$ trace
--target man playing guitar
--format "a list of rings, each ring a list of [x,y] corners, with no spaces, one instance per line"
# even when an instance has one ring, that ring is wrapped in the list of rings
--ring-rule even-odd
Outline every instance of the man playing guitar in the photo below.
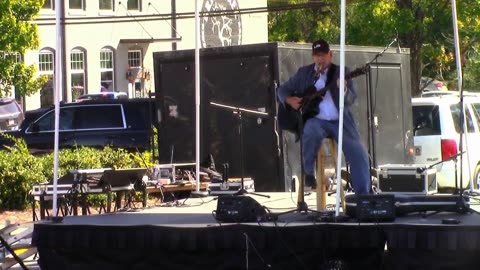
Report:
[[[305,190],[315,188],[316,184],[314,173],[314,166],[317,153],[324,138],[333,137],[338,143],[339,117],[339,82],[340,70],[338,66],[331,63],[333,56],[326,41],[320,39],[312,44],[312,57],[314,63],[302,67],[287,81],[278,88],[278,95],[281,105],[297,111],[301,111],[304,125],[301,133],[303,144],[303,157],[305,176]],[[356,94],[351,77],[345,83],[343,145],[343,152],[346,159],[351,165],[351,175],[352,185],[356,194],[368,194],[370,190],[370,173],[368,156],[364,147],[361,142],[359,133],[356,127],[353,116],[349,108],[356,98]],[[307,94],[310,98],[312,89],[318,95],[306,104]]]

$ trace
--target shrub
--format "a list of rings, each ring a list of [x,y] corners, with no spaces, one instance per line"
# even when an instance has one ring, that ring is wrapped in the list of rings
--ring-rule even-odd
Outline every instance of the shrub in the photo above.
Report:
[[[14,145],[6,149],[0,151],[0,209],[14,209],[23,210],[28,206],[29,200],[28,194],[34,185],[39,183],[52,182],[54,171],[53,161],[54,157],[53,153],[35,156],[30,153],[24,141],[20,139],[8,137],[14,141]],[[70,149],[62,149],[59,153],[58,176],[65,175],[69,170],[82,169],[111,168],[125,168],[146,167],[140,155],[151,165],[151,155],[149,152],[141,153],[130,153],[123,149],[116,149],[109,147],[102,149],[83,147],[78,147]],[[92,202],[97,202],[101,200],[97,198],[93,198]]]
[[[0,209],[25,209],[29,203],[28,195],[33,185],[46,181],[47,179],[43,173],[44,169],[43,164],[37,161],[36,157],[30,154],[23,140],[15,139],[15,144],[7,150],[0,151]]]

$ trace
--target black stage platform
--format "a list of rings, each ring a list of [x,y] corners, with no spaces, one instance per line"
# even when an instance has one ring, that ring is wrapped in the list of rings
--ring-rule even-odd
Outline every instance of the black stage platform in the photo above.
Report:
[[[203,203],[198,199],[189,199],[183,207],[157,207],[134,212],[127,212],[90,216],[68,216],[61,223],[41,222],[35,224],[33,240],[38,249],[40,257],[39,261],[40,269],[252,269],[478,269],[480,261],[480,216],[472,214],[440,213],[426,217],[416,214],[398,218],[393,223],[358,223],[353,220],[342,223],[322,223],[311,221],[310,216],[297,213],[281,216],[277,223],[269,222],[233,224],[218,224],[211,213],[216,207],[216,202],[208,197]],[[294,204],[289,193],[276,193],[269,199],[253,197],[276,213],[283,210],[272,208],[286,205],[291,208]],[[443,225],[442,220],[447,218],[457,219],[461,223],[456,225]],[[314,205],[315,198],[308,198],[309,204]]]

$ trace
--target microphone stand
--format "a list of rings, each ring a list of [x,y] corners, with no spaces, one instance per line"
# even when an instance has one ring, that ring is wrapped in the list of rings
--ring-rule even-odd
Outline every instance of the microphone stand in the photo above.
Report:
[[[456,212],[462,214],[469,213],[467,212],[475,213],[480,215],[480,212],[471,208],[466,202],[464,197],[463,190],[463,184],[460,177],[460,186],[458,191],[457,187],[458,189],[458,182],[457,184],[458,179],[457,174],[458,174],[457,169],[457,158],[462,156],[467,151],[463,151],[449,157],[448,159],[437,162],[422,168],[417,168],[417,173],[421,173],[434,167],[445,162],[452,161],[452,159],[455,163],[455,181],[456,189],[453,195],[451,196],[457,196],[457,191],[458,193],[458,199],[456,203]]]
[[[231,110],[233,113],[237,115],[238,123],[238,128],[240,143],[240,153],[241,159],[240,157],[241,169],[241,188],[233,195],[239,195],[250,194],[268,198],[270,198],[270,195],[261,194],[253,192],[250,192],[245,189],[244,180],[244,149],[243,126],[243,113],[248,113],[256,115],[264,116],[268,116],[268,113],[237,107],[227,105],[214,102],[210,102],[210,104],[218,107]],[[224,179],[223,182],[228,181],[228,179]]]
[[[458,200],[456,204],[457,209],[457,213],[475,213],[480,215],[480,212],[477,211],[470,207],[470,205],[466,203],[464,195],[463,180],[463,158],[462,154],[467,151],[462,152],[463,148],[463,137],[466,137],[468,133],[465,130],[465,108],[463,98],[463,87],[460,92],[460,105],[461,109],[460,120],[461,128],[460,133],[459,144],[460,154],[455,155],[455,183],[456,189],[454,193],[458,191]],[[460,182],[458,186],[458,180],[457,163],[456,156],[460,156]]]
[[[377,163],[375,151],[376,146],[375,138],[375,134],[374,132],[375,128],[373,123],[375,123],[373,113],[374,109],[372,99],[372,87],[371,66],[373,62],[377,61],[379,57],[383,56],[383,55],[394,43],[399,41],[396,36],[383,50],[375,55],[374,58],[365,64],[366,68],[366,73],[368,74],[366,82],[367,86],[366,85],[367,95],[367,111],[368,133],[368,148],[369,156],[370,168],[377,168]]]
[[[305,194],[304,190],[305,178],[304,165],[303,150],[304,152],[303,145],[303,119],[301,109],[297,112],[298,120],[298,127],[299,133],[298,135],[300,139],[299,144],[300,142],[300,153],[301,173],[299,183],[297,199],[297,207],[291,210],[279,213],[272,213],[274,220],[278,219],[278,215],[279,216],[292,213],[301,213],[308,214],[309,212],[314,213],[320,215],[325,213],[325,211],[320,211],[314,210],[309,208],[307,203],[305,201]],[[315,219],[317,218],[313,217]],[[282,106],[284,105],[279,105]]]
[[[453,160],[456,164],[457,160],[457,157],[464,154],[467,151],[463,151],[463,152],[458,153],[449,157],[448,159],[439,161],[439,162],[434,163],[422,168],[417,168],[417,173],[423,173],[423,172],[432,168],[442,163]]]

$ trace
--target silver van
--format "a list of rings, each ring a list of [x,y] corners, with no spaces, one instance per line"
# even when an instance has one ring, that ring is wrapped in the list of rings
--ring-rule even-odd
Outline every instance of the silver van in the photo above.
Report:
[[[0,98],[0,131],[17,130],[24,118],[24,114],[21,107],[14,98]]]

